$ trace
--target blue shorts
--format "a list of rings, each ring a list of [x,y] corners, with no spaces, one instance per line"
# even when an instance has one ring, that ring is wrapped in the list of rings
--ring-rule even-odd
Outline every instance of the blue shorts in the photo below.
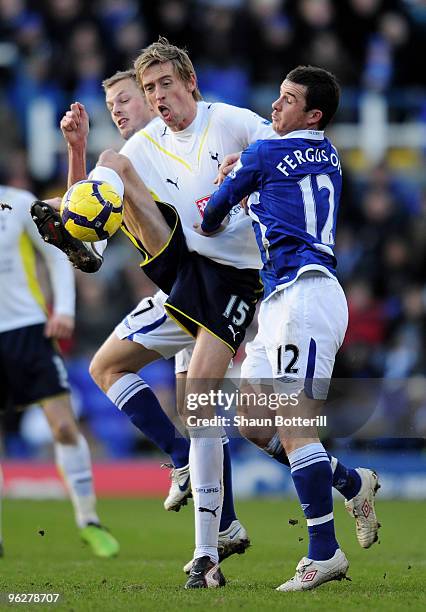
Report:
[[[1,409],[10,406],[25,406],[58,395],[69,392],[68,378],[62,357],[55,341],[44,336],[44,324],[39,324],[0,333],[0,399]]]

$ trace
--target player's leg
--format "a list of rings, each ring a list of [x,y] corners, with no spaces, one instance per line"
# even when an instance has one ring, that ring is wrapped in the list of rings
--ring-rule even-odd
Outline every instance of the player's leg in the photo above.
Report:
[[[356,533],[359,544],[364,548],[368,548],[378,539],[377,529],[368,517],[374,510],[374,497],[380,486],[377,475],[373,470],[366,468],[354,468],[346,466],[336,457],[327,451],[332,470],[332,485],[345,499],[345,506],[350,515],[354,517],[356,522]],[[243,425],[238,428],[242,436],[262,450],[277,462],[289,467],[289,461],[276,428],[257,428]],[[246,384],[241,387],[241,393],[260,394],[264,397],[271,393],[271,387]],[[253,416],[253,412],[249,408],[242,406],[239,410],[239,416]],[[255,415],[261,418],[270,418],[270,413],[266,407],[262,411],[257,410]]]
[[[249,545],[247,534],[237,518],[234,505],[232,486],[232,471],[231,456],[229,446],[229,440],[227,436],[223,436],[222,439],[224,456],[223,475],[223,504],[220,524],[219,549],[219,556],[221,560],[231,555],[236,548],[243,549],[243,540],[247,540],[245,548]],[[179,415],[183,413],[187,372],[193,351],[193,347],[191,347],[179,352],[175,357],[176,391],[177,409]],[[234,535],[238,528],[238,534]],[[232,537],[229,537],[229,532]]]
[[[302,418],[303,426],[293,421],[293,426],[279,427],[280,438],[289,460],[292,478],[307,522],[309,539],[308,555],[302,559],[297,567],[295,576],[280,586],[279,591],[299,591],[316,587],[327,581],[342,579],[346,574],[348,563],[336,539],[334,524],[332,490],[332,470],[328,456],[318,436],[315,419],[319,415],[327,393],[336,354],[343,340],[347,325],[347,305],[342,289],[336,281],[320,275],[304,275],[296,283],[277,294],[264,304],[259,319],[259,328],[263,338],[268,337],[266,348],[276,381],[274,390],[291,401],[281,403],[277,413],[285,419]],[[333,311],[333,319],[328,315]]]
[[[117,407],[128,416],[132,423],[162,450],[171,457],[173,464],[176,468],[182,468],[188,464],[189,450],[189,442],[177,429],[163,410],[157,398],[149,386],[138,374],[139,370],[150,363],[163,357],[159,352],[145,347],[137,341],[121,339],[113,332],[96,353],[90,365],[90,373],[97,384]],[[145,338],[147,345],[149,339]]]
[[[89,544],[96,555],[102,557],[112,557],[119,553],[119,544],[111,534],[102,526],[96,510],[96,497],[94,489],[90,451],[86,440],[79,430],[72,411],[69,394],[46,398],[41,403],[53,435],[55,456],[58,469],[66,484],[74,508],[75,516],[83,541]]]
[[[168,511],[179,511],[182,505],[186,505],[188,497],[192,496],[189,468],[189,440],[188,443],[188,451],[186,463],[180,467],[170,464],[171,470],[170,475],[171,483],[168,495],[164,502],[164,508]],[[177,416],[179,413],[179,406],[182,405],[184,398],[186,377],[189,361],[186,365],[186,354],[191,355],[193,349],[185,349],[176,354],[175,359],[176,395],[176,408]]]
[[[195,539],[194,562],[185,588],[204,588],[222,586],[226,583],[219,567],[218,544],[219,529],[222,506],[223,454],[222,436],[223,432],[222,428],[199,424],[189,426],[188,430],[191,440],[190,458],[189,463],[194,501],[195,521]],[[192,358],[190,363],[186,385],[186,397],[198,397],[202,394],[217,390],[227,370],[232,354],[230,347],[201,327],[198,333]],[[215,414],[214,405],[208,405],[197,416],[210,420]]]
[[[374,501],[375,495],[379,487],[378,478],[374,471],[366,468],[354,468],[344,465],[339,459],[327,452],[331,465],[333,476],[332,484],[334,488],[344,496],[346,509],[355,519],[356,533],[359,544],[364,548],[370,547],[378,538],[377,531],[379,526],[375,514]],[[271,410],[261,402],[256,402],[255,398],[259,395],[263,398],[268,397],[272,390],[274,375],[260,332],[253,341],[246,344],[246,355],[241,368],[241,397],[247,397],[247,405],[238,406],[240,416],[254,416],[264,419],[271,416]],[[289,462],[276,427],[252,427],[243,425],[239,427],[240,433],[274,459],[284,465],[289,466]]]
[[[284,591],[299,591],[314,588],[329,580],[340,580],[345,577],[349,564],[336,539],[334,524],[332,492],[332,473],[329,458],[313,426],[290,432],[280,427],[280,436],[289,459],[292,478],[307,521],[309,540],[308,554],[298,564],[295,576],[281,585],[277,590]],[[321,402],[307,398],[302,391],[298,397],[298,407],[292,414],[306,418],[315,418],[319,413]]]
[[[254,339],[245,345],[246,356],[242,364],[240,374],[240,401],[237,407],[237,414],[241,418],[239,428],[240,434],[271,457],[284,465],[289,466],[287,456],[282,446],[277,429],[275,425],[258,427],[247,424],[249,418],[257,418],[266,423],[266,419],[273,417],[275,413],[259,399],[268,397],[273,390],[273,372],[261,337],[258,332]]]
[[[126,192],[126,199],[124,209],[124,222],[130,233],[143,244],[148,253],[152,256],[159,252],[166,243],[170,236],[170,228],[153,199],[151,194],[139,176],[128,158],[111,150],[106,150],[100,156],[96,167],[91,174],[92,178],[98,180],[105,180],[111,184],[122,197]]]
[[[53,433],[55,444],[55,452],[59,469],[67,484],[73,505],[78,526],[87,530],[92,522],[98,524],[99,520],[96,511],[90,455],[86,441],[80,434],[71,408],[67,373],[61,356],[52,340],[44,336],[44,324],[38,324],[1,333],[1,343],[3,352],[9,356],[4,363],[13,405],[24,406],[37,403],[42,405]],[[94,533],[91,537],[92,550],[100,556],[111,556],[117,553],[119,546],[113,537],[100,526],[93,525],[89,531]]]
[[[166,312],[186,330],[197,338],[193,356],[190,363],[186,386],[185,410],[189,405],[188,400],[207,393],[209,397],[208,406],[203,407],[203,414],[198,413],[193,416],[207,419],[215,414],[214,394],[219,390],[230,361],[244,338],[245,332],[254,315],[256,302],[261,290],[258,271],[248,269],[242,270],[219,264],[193,252],[184,261],[165,305]],[[218,566],[217,538],[219,531],[223,469],[223,448],[221,442],[223,428],[191,418],[185,414],[184,421],[191,438],[190,469],[195,510],[196,539],[195,559],[186,588],[202,588],[221,585],[223,581],[220,576],[210,581],[209,576],[216,573]]]
[[[137,174],[128,158],[108,149],[100,155],[97,166],[92,172],[92,179],[97,180],[104,180],[112,184],[123,199],[124,193],[124,184],[126,191],[126,201],[124,209],[124,223],[129,231],[144,247],[151,256],[157,254],[167,242],[171,234],[171,230],[164,217],[158,208],[146,186]],[[56,246],[64,252],[74,266],[86,272],[94,272],[99,269],[103,261],[102,254],[103,248],[96,244],[84,243],[70,236],[63,226],[60,216],[48,203],[37,201],[32,205],[31,212],[32,216],[42,237],[48,242]]]
[[[218,546],[219,562],[234,554],[242,554],[251,545],[246,529],[237,518],[234,506],[232,483],[232,466],[228,436],[222,436],[223,450],[223,503],[219,531]],[[187,372],[194,348],[190,347],[179,352],[175,357],[176,391],[176,402],[178,413],[183,415]],[[189,465],[185,468],[171,470],[172,484],[168,497],[165,502],[166,509],[170,509],[176,497],[181,493],[181,489],[189,480]],[[192,558],[183,568],[184,573],[189,574],[193,562]]]

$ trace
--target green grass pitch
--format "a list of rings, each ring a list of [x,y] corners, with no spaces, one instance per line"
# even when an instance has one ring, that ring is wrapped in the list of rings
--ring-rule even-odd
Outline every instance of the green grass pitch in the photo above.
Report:
[[[100,500],[99,510],[104,522],[119,539],[122,549],[119,557],[111,560],[97,560],[80,541],[73,522],[70,503],[55,501],[34,502],[5,500],[3,512],[5,555],[0,561],[1,608],[6,609],[5,593],[61,593],[58,604],[15,604],[11,607],[39,609],[115,611],[212,610],[228,612],[232,610],[286,610],[363,611],[426,610],[426,510],[423,502],[379,501],[378,512],[381,523],[380,542],[368,550],[361,550],[356,541],[353,520],[345,513],[342,502],[336,502],[335,509],[338,538],[349,559],[351,581],[333,582],[311,592],[287,594],[275,592],[274,588],[293,575],[296,564],[306,551],[306,526],[296,501],[263,500],[243,501],[237,504],[240,519],[248,528],[253,545],[246,554],[229,558],[221,565],[229,584],[224,589],[188,592],[183,590],[185,578],[181,568],[191,557],[193,532],[192,504],[177,514],[164,512],[161,500],[123,500]],[[289,526],[288,519],[299,519],[298,525]]]

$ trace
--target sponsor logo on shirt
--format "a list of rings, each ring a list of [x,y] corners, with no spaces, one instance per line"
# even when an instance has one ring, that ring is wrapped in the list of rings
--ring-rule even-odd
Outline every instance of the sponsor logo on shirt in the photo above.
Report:
[[[195,201],[195,203],[202,218],[204,217],[204,211],[207,204],[211,196],[211,194],[208,195],[203,197]]]

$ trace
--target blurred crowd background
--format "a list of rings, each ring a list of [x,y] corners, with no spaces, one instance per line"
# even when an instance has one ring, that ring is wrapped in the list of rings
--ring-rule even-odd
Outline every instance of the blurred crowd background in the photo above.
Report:
[[[194,63],[204,98],[252,108],[267,117],[285,74],[298,63],[321,65],[337,74],[343,90],[340,111],[329,132],[343,159],[344,184],[336,247],[339,274],[349,301],[350,321],[346,339],[336,365],[335,376],[360,379],[382,378],[389,381],[380,416],[393,440],[381,440],[379,421],[376,437],[367,443],[378,446],[423,447],[426,434],[426,269],[426,72],[422,64],[426,55],[426,1],[420,0],[156,0],[0,0],[0,182],[32,191],[40,197],[63,195],[66,185],[66,151],[58,125],[69,104],[77,99],[85,104],[91,118],[89,169],[103,148],[121,145],[106,109],[101,81],[117,70],[129,68],[140,50],[163,34],[173,43],[186,47]],[[101,456],[120,457],[152,448],[93,385],[87,373],[88,360],[117,323],[153,287],[138,268],[138,255],[121,235],[111,241],[102,270],[96,275],[77,274],[78,301],[75,339],[64,347],[74,391],[75,403],[96,453]],[[29,410],[22,419],[9,414],[4,421],[6,453],[10,456],[42,455],[49,437],[37,410]],[[174,403],[173,363],[160,361],[143,372],[167,406]],[[366,444],[356,437],[343,443],[350,446]],[[408,438],[401,439],[400,432],[412,432]],[[245,356],[241,349],[236,365]]]

